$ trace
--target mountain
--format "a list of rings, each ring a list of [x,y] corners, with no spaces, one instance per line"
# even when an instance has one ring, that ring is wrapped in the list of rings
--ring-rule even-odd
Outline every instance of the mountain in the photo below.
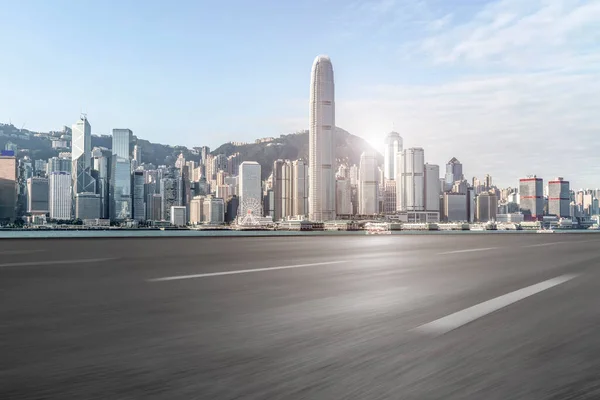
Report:
[[[255,143],[241,144],[226,143],[212,151],[212,155],[223,154],[227,156],[239,152],[241,161],[258,161],[262,167],[262,178],[266,179],[271,173],[274,161],[278,159],[288,159],[292,160],[301,159],[308,160],[309,148],[308,149],[309,142],[308,131],[286,135],[282,135],[278,138],[271,138],[259,139]],[[383,158],[381,154],[370,146],[365,140],[346,131],[336,126],[334,147],[335,153],[338,163],[344,162],[350,165],[360,163],[360,157],[363,151],[374,151],[377,155],[379,164],[383,164]]]
[[[227,156],[236,153],[240,153],[240,161],[258,161],[262,167],[262,173],[264,180],[270,175],[274,161],[278,159],[288,159],[292,160],[301,159],[308,160],[308,130],[298,133],[282,135],[278,138],[270,138],[260,139],[253,143],[225,143],[213,151],[212,155],[223,154]],[[24,150],[33,160],[40,159],[46,160],[57,155],[61,151],[69,151],[69,149],[56,150],[52,148],[52,139],[57,139],[61,134],[57,132],[39,133],[17,128],[9,124],[0,124],[0,149],[4,149],[7,142],[11,142],[17,145],[19,150]],[[134,136],[134,142],[141,146],[143,162],[159,165],[173,165],[179,154],[183,153],[187,160],[199,161],[200,156],[195,150],[182,146],[173,146],[149,142]],[[335,137],[335,152],[338,162],[344,162],[350,165],[359,164],[362,151],[375,151],[365,140],[340,128],[336,128]],[[92,147],[100,147],[111,148],[111,135],[92,135]],[[376,151],[380,165],[384,160],[380,153]]]

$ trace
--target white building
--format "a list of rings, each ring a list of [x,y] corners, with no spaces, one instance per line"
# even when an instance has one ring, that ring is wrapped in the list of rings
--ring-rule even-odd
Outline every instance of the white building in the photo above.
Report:
[[[396,193],[397,183],[395,180],[386,179],[384,183],[384,193],[383,212],[386,214],[392,214],[396,213],[397,203]]]
[[[334,78],[333,68],[330,58],[326,56],[318,56],[314,61],[311,73],[310,102],[309,113],[309,220],[314,221],[323,221],[335,219],[335,165],[334,142],[335,119]]]
[[[384,159],[384,173],[385,179],[390,180],[394,180],[396,175],[398,158],[398,153],[401,153],[403,150],[403,142],[401,136],[396,132],[390,132],[387,136],[385,140]]]
[[[351,199],[352,195],[351,190],[351,184],[349,179],[338,178],[336,181],[336,214],[339,216],[343,215],[348,216],[352,215],[352,204]]]
[[[176,226],[185,226],[186,224],[186,207],[184,206],[171,206],[170,213],[170,221],[171,225]]]
[[[69,220],[73,217],[71,216],[72,208],[71,185],[71,173],[62,171],[60,172],[51,172],[49,175],[49,213],[51,219],[64,220]]]
[[[378,204],[378,170],[375,152],[368,152],[363,152],[360,159],[359,182],[358,190],[359,202],[358,207],[359,205],[358,215],[374,215],[379,213]]]
[[[430,164],[428,163],[424,165],[425,187],[425,211],[440,211],[440,169],[438,165]]]
[[[245,161],[240,164],[239,179],[239,192],[241,211],[239,214],[244,215],[248,212],[247,208],[252,204],[260,206],[262,197],[261,180],[261,167],[259,163],[252,161]]]
[[[82,156],[84,157],[84,167],[91,167],[91,127],[84,113],[76,123],[72,125],[72,145],[71,158],[74,162]]]
[[[190,224],[195,225],[202,223],[204,220],[204,204],[205,196],[196,196],[191,199],[190,204]]]
[[[425,211],[425,206],[424,195],[425,191],[424,182],[424,150],[421,148],[410,148],[405,150],[399,155],[400,159],[398,165],[396,198],[397,196],[397,211]]]
[[[224,223],[224,215],[225,207],[223,198],[218,198],[211,196],[207,196],[204,201],[203,210],[204,222],[208,224],[220,224]]]

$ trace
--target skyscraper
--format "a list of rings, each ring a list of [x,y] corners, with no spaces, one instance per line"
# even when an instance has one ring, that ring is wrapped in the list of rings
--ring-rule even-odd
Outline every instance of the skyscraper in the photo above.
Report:
[[[60,171],[58,172],[51,172],[49,175],[49,213],[51,219],[64,220],[70,220],[72,217],[71,175],[71,173]]]
[[[543,208],[544,204],[543,191],[543,180],[535,176],[531,177],[520,179],[519,185],[520,207],[525,216],[525,220],[541,220],[543,216]]]
[[[385,179],[390,180],[394,180],[397,168],[398,154],[403,151],[403,142],[401,136],[396,132],[390,132],[387,136],[385,140],[384,161],[384,173]]]
[[[255,205],[260,206],[262,197],[261,182],[261,166],[257,162],[251,161],[246,161],[240,164],[239,184],[240,202],[241,209],[239,215],[246,215],[250,206]],[[253,213],[258,210],[252,209]],[[261,215],[254,215],[260,218]]]
[[[302,160],[296,160],[292,162],[291,170],[292,168],[292,189],[291,187],[292,206],[291,215],[296,216],[300,215],[303,216],[307,215],[308,211],[308,165]]]
[[[425,207],[424,194],[425,194],[424,175],[424,150],[421,148],[409,148],[399,154],[400,161],[398,165],[398,171],[396,176],[397,188],[396,199],[397,197],[397,211],[424,211]]]
[[[476,213],[478,222],[483,222],[494,221],[497,215],[498,201],[497,197],[495,194],[488,192],[482,192],[476,199]]]
[[[12,221],[16,218],[17,195],[17,159],[13,156],[0,156],[0,220]]]
[[[91,173],[91,127],[85,114],[82,114],[80,118],[72,127],[72,149],[71,153],[72,165],[72,175],[73,185],[72,190],[74,195],[78,193],[96,193],[96,182]]]
[[[440,188],[439,179],[440,169],[438,165],[426,163],[424,167],[425,185],[425,210],[428,211],[434,211],[432,212],[440,211]]]
[[[137,145],[134,145],[133,156],[133,158],[136,163],[136,165],[141,165],[142,163],[142,154],[141,147],[139,144],[135,144]]]
[[[334,76],[332,64],[330,58],[326,56],[318,56],[314,61],[311,73],[309,120],[309,219],[313,221],[335,220],[335,164],[334,145],[335,115],[334,84]]]
[[[362,153],[360,160],[358,195],[359,195],[359,209],[358,213],[361,215],[374,215],[379,213],[378,200],[378,173],[376,157],[374,152],[367,151]]]
[[[554,180],[548,182],[548,213],[551,215],[555,215],[559,217],[570,217],[570,195],[569,182],[560,177],[559,177]]]
[[[97,173],[97,191],[100,196],[101,205],[100,208],[100,218],[105,219],[110,218],[110,190],[109,186],[112,156],[110,151],[99,148],[93,148],[92,153],[93,168]]]
[[[49,186],[47,178],[36,177],[27,178],[27,212],[34,214],[46,214],[49,209]]]
[[[292,166],[290,160],[283,160],[279,159],[279,160],[274,161],[273,170],[273,182],[274,204],[274,220],[280,220],[292,215],[292,206],[291,202],[292,198]]]
[[[452,189],[454,182],[459,181],[464,179],[463,170],[462,165],[459,160],[454,157],[446,164],[446,172],[445,176],[446,184],[445,190],[448,191]]]
[[[129,160],[131,157],[131,148],[132,138],[133,132],[129,129],[113,129],[112,134],[112,151],[114,156]]]
[[[146,220],[146,212],[144,191],[145,187],[145,180],[143,171],[135,171],[133,174],[133,210],[132,216],[134,220],[138,221],[142,221]]]

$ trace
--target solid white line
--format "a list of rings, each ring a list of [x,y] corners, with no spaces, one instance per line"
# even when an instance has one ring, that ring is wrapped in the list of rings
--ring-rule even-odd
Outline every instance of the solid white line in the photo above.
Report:
[[[543,291],[566,282],[576,277],[578,275],[563,275],[501,296],[476,305],[423,325],[414,330],[427,334],[440,335],[446,333],[500,309],[508,306],[516,302]]]
[[[454,254],[463,253],[474,252],[485,251],[490,250],[497,249],[497,247],[489,247],[487,248],[480,248],[472,249],[458,250],[446,252],[438,253],[438,255],[443,255]]]
[[[0,268],[5,267],[30,266],[55,265],[77,264],[84,263],[93,263],[114,260],[114,258],[97,258],[93,259],[84,259],[66,260],[44,261],[21,262],[7,263],[0,264]]]
[[[208,273],[190,275],[174,276],[160,278],[148,279],[149,282],[155,282],[188,279],[209,277],[229,275],[250,273],[267,271],[288,269],[309,267],[316,266],[338,264],[348,262],[343,260],[341,261],[335,261],[315,263],[294,265],[262,268],[241,270],[228,271]]]

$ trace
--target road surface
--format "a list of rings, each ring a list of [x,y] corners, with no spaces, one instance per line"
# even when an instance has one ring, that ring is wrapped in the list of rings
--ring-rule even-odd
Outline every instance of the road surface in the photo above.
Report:
[[[466,235],[261,237],[231,238],[28,239],[0,241],[0,399],[140,399],[489,399],[600,399],[600,234],[470,234]]]

